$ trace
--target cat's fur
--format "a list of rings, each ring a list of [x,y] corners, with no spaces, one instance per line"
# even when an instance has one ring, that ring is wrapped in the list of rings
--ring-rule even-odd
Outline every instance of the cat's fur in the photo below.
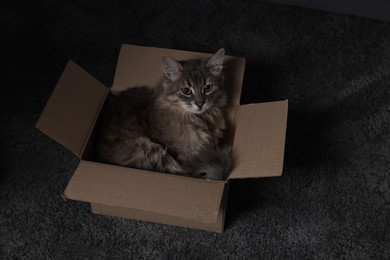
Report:
[[[227,105],[227,96],[223,87],[224,78],[222,73],[224,52],[222,48],[207,61],[195,60],[177,61],[170,57],[163,57],[163,63],[164,75],[159,86],[155,88],[141,87],[130,88],[108,98],[99,121],[97,135],[96,154],[98,161],[124,166],[211,179],[226,179],[231,165],[231,156],[230,148],[224,147],[223,138],[226,127],[226,120],[225,109]]]

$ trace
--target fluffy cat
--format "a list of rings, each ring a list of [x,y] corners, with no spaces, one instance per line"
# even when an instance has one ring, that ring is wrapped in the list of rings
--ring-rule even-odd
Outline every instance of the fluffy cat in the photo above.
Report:
[[[231,167],[231,150],[223,144],[224,131],[226,127],[226,120],[225,109],[228,101],[223,85],[223,71],[224,49],[221,49],[206,61],[202,60],[193,60],[177,61],[171,57],[163,57],[163,64],[164,73],[160,84],[156,88],[140,87],[129,88],[117,94],[110,95],[99,119],[97,131],[96,156],[99,161],[112,164],[209,179],[226,179]]]

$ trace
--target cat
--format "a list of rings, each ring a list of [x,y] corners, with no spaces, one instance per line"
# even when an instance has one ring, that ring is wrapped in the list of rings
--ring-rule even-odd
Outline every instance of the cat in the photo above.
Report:
[[[110,94],[99,119],[97,128],[96,157],[98,161],[117,165],[208,179],[222,180],[226,179],[231,167],[231,147],[224,144],[224,133],[227,127],[226,110],[228,99],[223,85],[224,79],[223,71],[224,49],[221,49],[207,60],[188,60],[178,61],[168,56],[163,57],[163,73],[161,83],[156,87],[132,87],[115,94]]]

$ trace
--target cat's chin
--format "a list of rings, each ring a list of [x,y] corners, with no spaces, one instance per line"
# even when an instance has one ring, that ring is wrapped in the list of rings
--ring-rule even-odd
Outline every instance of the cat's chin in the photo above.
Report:
[[[202,114],[206,111],[200,110],[196,110],[198,111],[190,111],[191,113],[196,114]]]

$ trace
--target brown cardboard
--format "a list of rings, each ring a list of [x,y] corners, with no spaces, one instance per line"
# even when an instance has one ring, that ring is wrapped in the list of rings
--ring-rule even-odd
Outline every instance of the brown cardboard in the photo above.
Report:
[[[220,206],[217,217],[215,222],[206,222],[194,219],[178,217],[176,216],[160,214],[148,211],[137,210],[129,208],[112,206],[102,205],[104,204],[91,203],[91,206],[93,213],[97,214],[113,216],[121,217],[131,219],[140,220],[170,225],[213,231],[214,232],[221,232],[224,230],[225,216],[228,197],[228,193],[229,185],[225,185],[225,188]]]
[[[278,101],[265,103],[244,105],[239,107],[237,114],[236,129],[234,139],[233,151],[234,161],[234,167],[229,177],[230,179],[241,178],[254,178],[280,176],[282,172],[286,127],[286,122],[288,106],[288,101]]]
[[[229,182],[198,179],[155,172],[97,163],[93,161],[94,127],[102,106],[108,93],[108,89],[73,62],[69,62],[59,80],[55,89],[38,122],[37,127],[80,157],[81,161],[62,196],[66,198],[90,203],[94,213],[213,231],[222,233],[227,202]],[[244,58],[226,56],[225,71],[227,87],[231,96],[231,102],[229,108],[229,118],[236,131],[231,131],[231,138],[233,145],[234,167],[229,178],[255,178],[281,175],[282,171],[287,113],[287,101],[245,105],[239,105],[245,62]],[[161,63],[162,57],[168,55],[178,59],[210,58],[211,54],[129,45],[122,45],[114,80],[112,91],[117,91],[128,87],[141,86],[155,86],[162,75]]]
[[[102,84],[86,72],[71,60],[67,65],[58,82],[36,125],[36,127],[80,157],[84,150],[98,115],[108,93],[108,89]]]
[[[64,196],[69,199],[77,200],[113,206],[117,207],[128,208],[170,216],[175,216],[190,219],[199,220],[206,223],[212,223],[216,221],[219,210],[224,188],[224,183],[215,181],[206,181],[199,179],[148,171],[84,161],[82,161],[74,174],[65,191]]]

